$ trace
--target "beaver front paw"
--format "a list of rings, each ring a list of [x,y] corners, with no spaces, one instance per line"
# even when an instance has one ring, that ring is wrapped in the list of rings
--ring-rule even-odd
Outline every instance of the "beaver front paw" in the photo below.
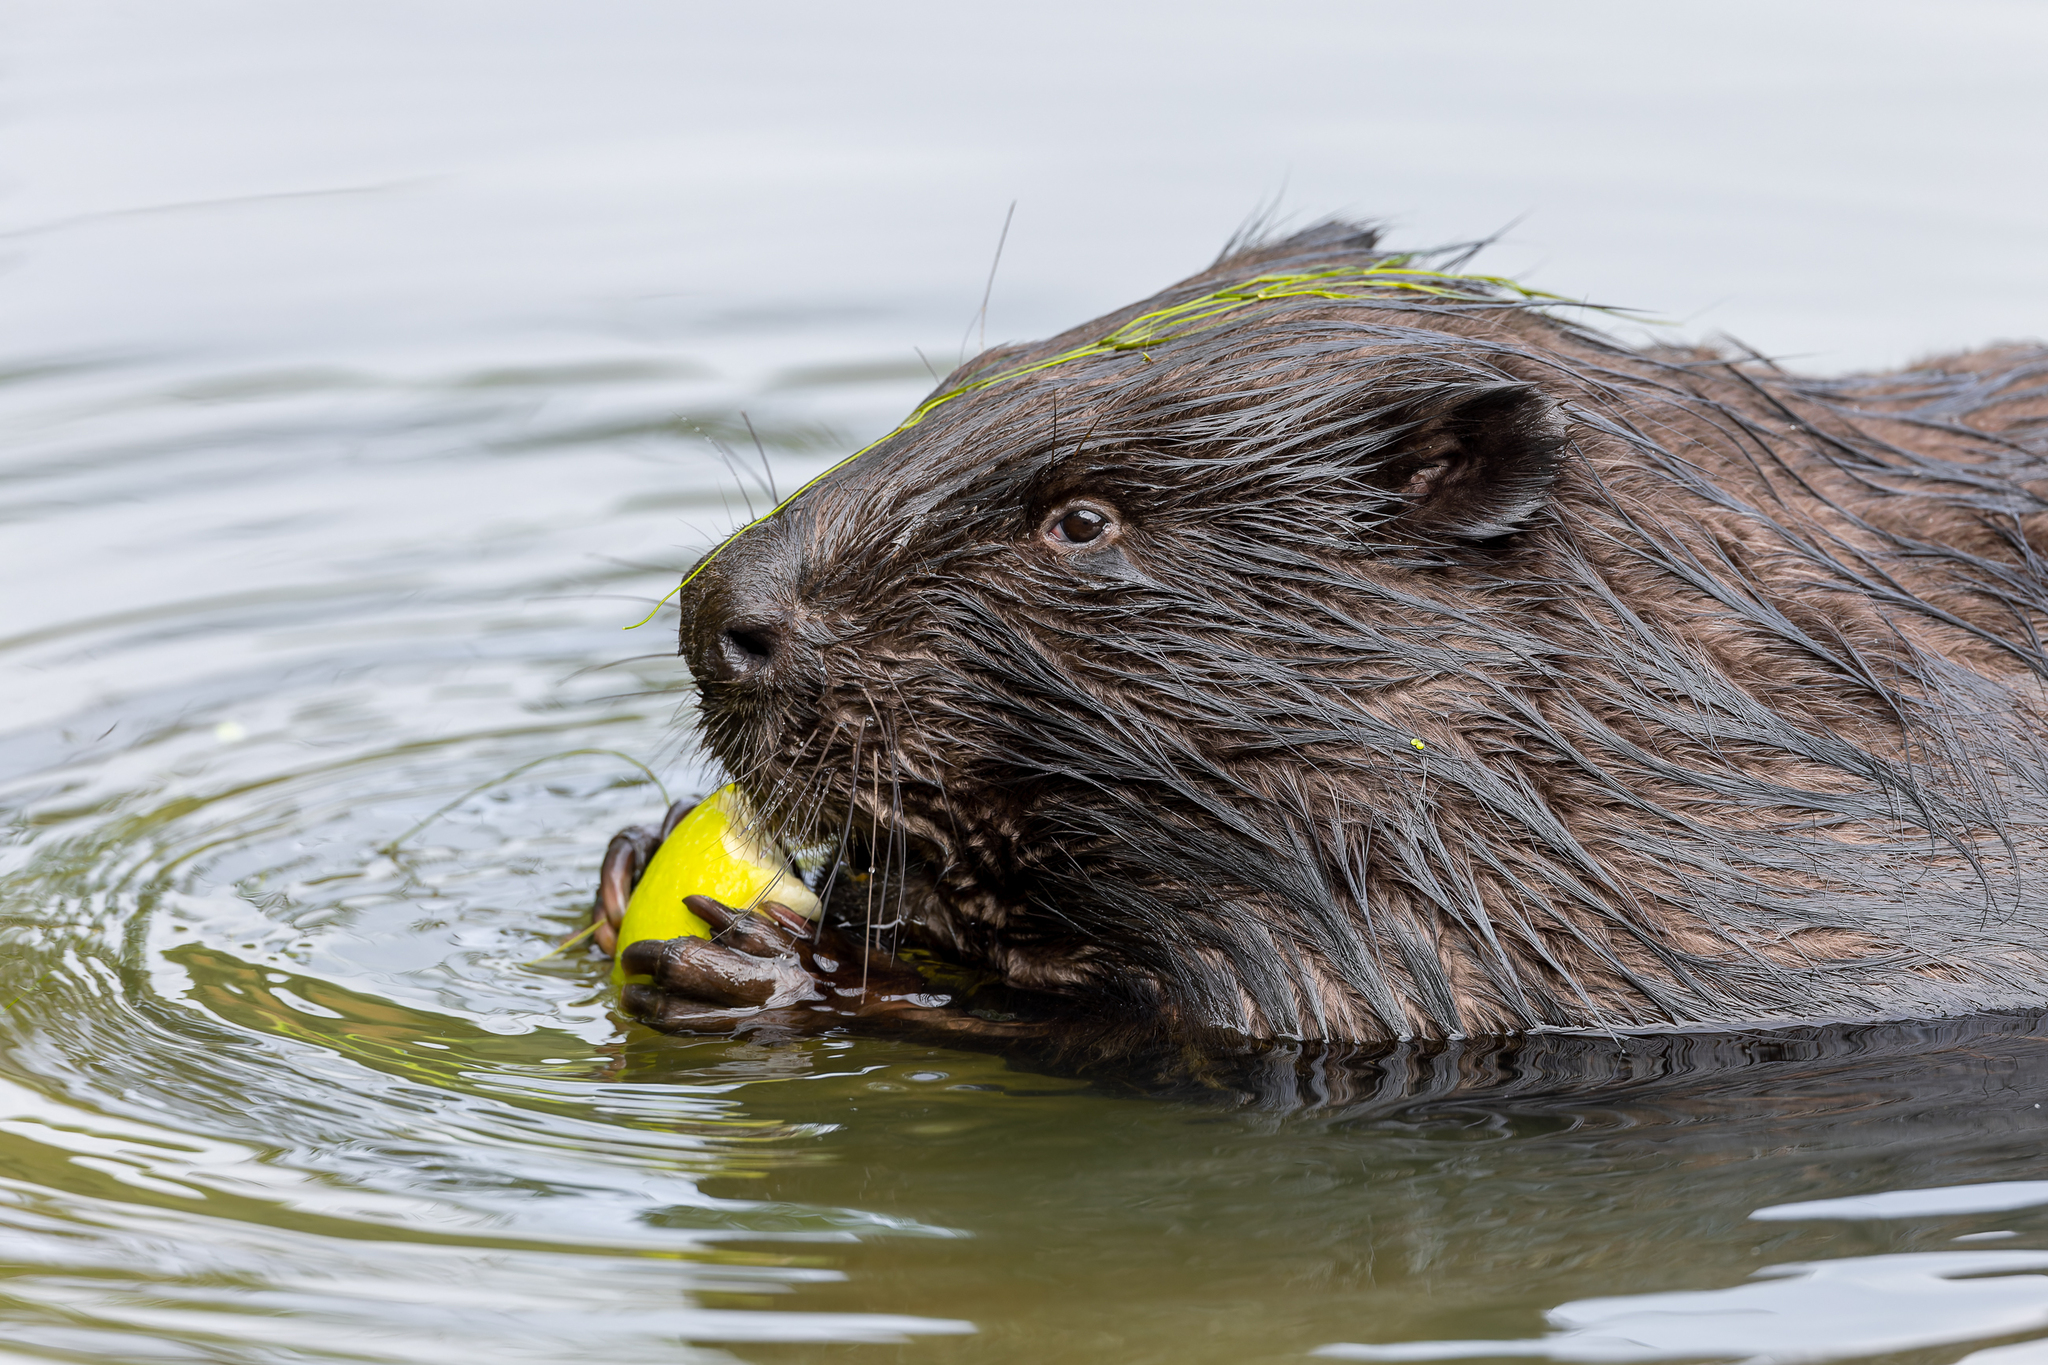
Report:
[[[618,929],[628,904],[654,853],[698,803],[694,801],[678,801],[670,806],[658,830],[636,825],[627,828],[612,837],[601,865],[598,888],[591,910],[592,927],[591,936],[597,948],[607,956],[616,954]]]
[[[629,983],[621,994],[624,1011],[650,1026],[669,1032],[720,1033],[763,1027],[809,1033],[851,1019],[939,1009],[950,1003],[947,997],[930,992],[920,975],[886,954],[873,951],[832,927],[815,924],[780,904],[768,903],[756,913],[735,910],[707,896],[690,896],[683,902],[713,929],[714,939],[682,938],[631,944],[621,962],[627,976],[650,978],[649,983]]]

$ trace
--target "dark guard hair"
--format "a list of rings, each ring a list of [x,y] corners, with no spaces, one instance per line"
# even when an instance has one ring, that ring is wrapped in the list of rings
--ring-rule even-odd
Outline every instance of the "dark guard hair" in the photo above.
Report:
[[[1272,1037],[1363,1041],[1570,1026],[1943,1014],[2043,1001],[2048,800],[2041,562],[2048,351],[2008,347],[1872,378],[1798,379],[1753,356],[1628,348],[1511,287],[1380,253],[1372,230],[1331,224],[1236,253],[1157,297],[1038,345],[989,351],[951,376],[918,418],[729,543],[687,586],[682,627],[710,749],[797,840],[841,838],[852,865],[827,900],[883,943],[926,950],[1083,1013]],[[1327,281],[1295,293],[1256,284],[1276,276]],[[1195,326],[1144,323],[1192,303]]]

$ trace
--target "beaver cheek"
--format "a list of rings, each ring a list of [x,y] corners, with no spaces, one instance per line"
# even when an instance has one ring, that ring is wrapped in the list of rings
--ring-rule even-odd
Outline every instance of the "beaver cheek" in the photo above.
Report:
[[[1062,557],[1065,568],[1072,577],[1089,587],[1156,586],[1155,582],[1125,551],[1121,544],[1111,544],[1100,548],[1068,553]]]

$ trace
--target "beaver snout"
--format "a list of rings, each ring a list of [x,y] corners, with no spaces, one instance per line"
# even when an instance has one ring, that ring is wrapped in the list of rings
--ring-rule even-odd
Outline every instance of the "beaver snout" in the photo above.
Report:
[[[696,604],[682,631],[681,650],[700,683],[759,683],[786,669],[795,654],[802,652],[791,611],[774,601],[770,594],[743,590],[751,585],[725,580]]]
[[[737,681],[763,673],[773,666],[783,652],[787,634],[782,622],[753,620],[728,624],[718,635],[715,649],[708,652],[712,675],[724,681]]]
[[[781,518],[753,526],[733,540],[687,584],[682,598],[679,649],[699,683],[759,683],[789,671],[798,656],[812,653],[799,637],[798,620],[803,598],[788,529]]]

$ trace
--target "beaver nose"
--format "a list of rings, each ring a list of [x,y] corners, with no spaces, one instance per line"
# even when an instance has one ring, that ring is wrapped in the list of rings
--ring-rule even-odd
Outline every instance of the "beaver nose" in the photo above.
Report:
[[[785,516],[760,524],[738,536],[686,580],[680,601],[679,648],[699,682],[752,686],[768,684],[812,661],[815,652],[808,643],[798,537],[803,528]]]
[[[715,663],[719,674],[726,680],[742,680],[765,673],[783,651],[786,639],[786,627],[779,621],[752,620],[728,623],[718,636]]]

